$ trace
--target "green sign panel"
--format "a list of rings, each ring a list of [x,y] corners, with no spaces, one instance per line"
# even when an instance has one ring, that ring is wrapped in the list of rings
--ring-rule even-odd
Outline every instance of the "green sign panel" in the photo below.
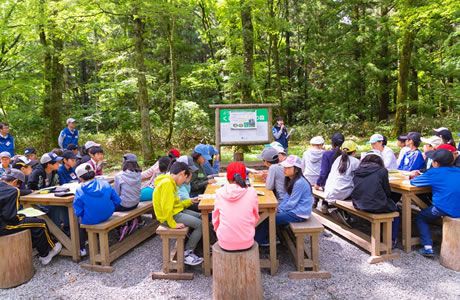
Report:
[[[220,109],[220,122],[223,123],[230,123],[230,116],[232,112],[252,112],[256,111],[257,121],[259,123],[264,122],[268,122],[268,117],[269,113],[268,112],[268,108],[260,108],[258,109]]]

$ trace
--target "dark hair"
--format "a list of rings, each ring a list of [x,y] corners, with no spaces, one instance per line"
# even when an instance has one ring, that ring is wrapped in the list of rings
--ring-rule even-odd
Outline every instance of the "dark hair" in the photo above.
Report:
[[[340,174],[344,174],[346,171],[350,163],[349,155],[355,151],[352,152],[342,151],[341,156],[341,158],[338,170]]]
[[[8,174],[5,174],[1,176],[1,180],[5,182],[12,182],[17,179],[18,185],[22,185],[22,181]]]
[[[233,181],[241,187],[243,188],[247,188],[247,185],[245,181],[239,173],[235,173],[233,177]]]
[[[89,154],[94,155],[98,153],[104,153],[103,149],[101,147],[95,146],[93,147],[91,147],[88,152]]]
[[[200,156],[203,156],[201,154],[197,152],[193,152],[192,155],[191,155],[194,161],[197,161]]]
[[[384,135],[382,135],[383,139],[382,144],[384,146],[386,146],[388,141],[387,137]]]
[[[174,162],[170,168],[170,173],[176,175],[183,171],[185,171],[185,175],[188,177],[191,172],[188,165],[186,163],[180,162]]]
[[[284,118],[281,116],[277,116],[275,120],[276,122],[280,121],[284,121]]]
[[[412,140],[412,141],[414,145],[414,146],[418,148],[420,145],[421,141],[419,140],[415,140],[409,139],[411,140]]]
[[[275,156],[278,157],[272,161],[267,161],[268,163],[273,164],[278,164],[279,162],[279,156]]]
[[[159,169],[162,174],[163,173],[167,172],[169,168],[171,165],[172,159],[168,156],[162,156],[164,157],[160,157],[159,161],[158,159]]]
[[[143,171],[142,170],[137,162],[131,161],[124,161],[122,165],[122,170],[125,171],[130,171],[139,173]]]
[[[286,176],[285,177],[284,185],[285,187],[286,192],[290,195],[292,194],[292,192],[294,185],[297,181],[298,180],[303,177],[310,187],[311,190],[311,185],[307,179],[306,180],[303,174],[302,169],[296,166],[294,166],[294,178],[292,178],[292,179]]]
[[[367,154],[362,160],[360,164],[361,165],[369,163],[373,163],[377,164],[381,167],[384,167],[384,163],[382,158],[380,156],[372,154]]]
[[[85,170],[90,172],[84,174],[81,176],[79,177],[86,181],[94,179],[96,174],[95,173],[95,172],[90,165],[86,165],[88,166],[85,166]]]
[[[3,127],[9,127],[9,124],[5,122],[0,122],[0,129],[3,129]]]
[[[63,154],[63,150],[59,148],[54,148],[51,152],[57,155],[58,156],[62,156]]]

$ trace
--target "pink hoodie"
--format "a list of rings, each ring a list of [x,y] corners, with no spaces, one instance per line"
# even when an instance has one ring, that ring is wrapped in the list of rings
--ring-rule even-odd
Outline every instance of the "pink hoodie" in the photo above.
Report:
[[[236,184],[227,184],[216,191],[216,197],[214,210],[212,216],[212,223],[217,234],[219,246],[226,250],[241,250],[251,248],[254,242],[255,228],[259,219],[258,208],[258,198],[257,193],[254,188],[250,187],[246,188],[242,188]]]

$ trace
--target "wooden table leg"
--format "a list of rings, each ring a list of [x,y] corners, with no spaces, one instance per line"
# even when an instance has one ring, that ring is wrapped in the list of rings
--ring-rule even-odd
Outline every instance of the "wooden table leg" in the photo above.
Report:
[[[406,253],[410,252],[412,248],[412,238],[411,233],[412,235],[411,213],[412,213],[411,208],[411,200],[409,196],[405,194],[403,194],[401,199],[402,201],[402,237],[404,249]]]
[[[205,276],[210,276],[211,274],[211,267],[210,246],[210,242],[209,221],[209,211],[206,210],[202,210],[201,213],[202,224],[203,244],[203,257],[204,261],[203,264],[204,272]]]
[[[276,242],[276,209],[270,209],[269,212],[269,238],[270,250],[269,248],[270,256],[270,267],[271,275],[275,275],[277,271],[277,263]]]
[[[77,263],[80,259],[80,243],[79,226],[78,221],[74,213],[73,205],[69,205],[71,206],[68,206],[69,224],[70,229],[71,247],[72,259]]]

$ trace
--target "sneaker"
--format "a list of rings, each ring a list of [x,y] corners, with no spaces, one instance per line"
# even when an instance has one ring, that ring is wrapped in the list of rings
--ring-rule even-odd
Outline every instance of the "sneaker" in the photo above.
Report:
[[[87,256],[87,252],[85,248],[81,248],[80,251],[80,256],[82,257]]]
[[[129,230],[129,226],[127,225],[123,225],[120,230],[120,235],[119,242],[121,242],[126,236]]]
[[[129,225],[129,230],[128,234],[130,234],[135,231],[138,227],[139,222],[137,218],[135,218],[131,223],[130,227]]]
[[[50,250],[47,256],[43,257],[39,257],[39,259],[42,265],[47,265],[51,262],[52,258],[58,254],[59,254],[62,249],[62,247],[61,243],[57,242],[52,250]]]
[[[434,253],[433,249],[425,249],[424,247],[420,249],[419,249],[418,253],[426,257],[434,257]]]
[[[186,250],[184,253],[184,262],[185,264],[193,266],[201,264],[203,262],[203,258],[201,258],[194,254],[193,251],[189,250]]]
[[[320,211],[321,212],[325,214],[327,214],[329,212],[329,208],[328,203],[324,200],[322,200],[321,203],[321,205],[319,209]]]
[[[323,236],[327,238],[334,236],[327,230],[325,230],[320,234]]]
[[[344,225],[350,228],[352,228],[352,226],[348,223],[346,218],[343,212],[336,209],[330,212],[330,216],[334,219],[339,223]]]

